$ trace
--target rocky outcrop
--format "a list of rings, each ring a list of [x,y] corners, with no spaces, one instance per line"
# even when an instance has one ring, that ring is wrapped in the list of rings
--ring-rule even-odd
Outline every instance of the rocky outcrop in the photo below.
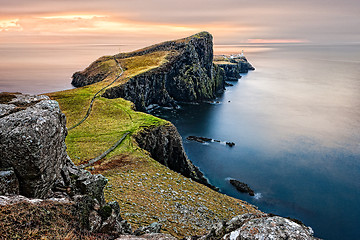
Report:
[[[139,146],[149,152],[152,158],[156,160],[162,164],[177,172],[198,182],[217,190],[214,186],[212,186],[204,176],[202,172],[195,166],[192,163],[187,157],[182,144],[182,139],[175,126],[169,123],[170,124],[158,126],[145,129],[136,135],[135,134],[135,138]]]
[[[214,139],[204,137],[194,136],[188,136],[186,139],[190,141],[195,141],[201,143],[210,142],[214,142],[221,143],[222,141]],[[235,143],[233,142],[224,142],[227,146],[231,147],[235,146]]]
[[[120,217],[118,204],[112,203],[106,205],[103,190],[108,180],[101,175],[92,175],[87,171],[77,168],[72,162],[66,152],[65,138],[67,133],[65,116],[60,110],[58,103],[45,96],[39,96],[4,93],[0,95],[2,103],[0,109],[13,109],[8,111],[0,117],[0,151],[2,155],[0,159],[0,182],[1,194],[19,194],[29,198],[66,198],[76,203],[82,226],[95,231],[111,233],[116,235],[127,229],[125,224]]]
[[[130,78],[126,83],[107,89],[103,96],[109,98],[124,98],[133,102],[138,110],[144,111],[146,107],[152,104],[157,104],[163,106],[174,106],[176,101],[187,102],[192,102],[212,99],[215,98],[216,94],[224,91],[224,84],[225,74],[224,70],[213,64],[213,40],[212,35],[206,32],[202,32],[184,39],[162,43],[134,52],[115,55],[116,59],[122,59],[136,56],[140,56],[158,51],[164,51],[171,52],[167,58],[167,62],[156,68]],[[107,72],[99,73],[98,69],[102,62],[100,58],[88,67],[85,71],[74,73],[72,84],[75,86],[83,86],[100,81],[106,78]]]
[[[246,73],[250,70],[255,70],[255,68],[247,61],[246,57],[242,56],[233,55],[231,56],[218,56],[214,57],[214,61],[213,61],[215,65],[223,69],[224,69],[225,75],[226,76],[225,80],[228,81],[236,81],[241,78],[240,74],[242,73]]]
[[[234,179],[230,179],[229,181],[231,185],[232,184],[239,192],[246,193],[247,193],[251,196],[254,196],[255,195],[254,192],[247,184]]]
[[[238,240],[271,239],[278,240],[282,239],[303,240],[313,240],[318,238],[313,237],[313,231],[310,227],[306,227],[305,225],[297,223],[289,219],[277,216],[273,216],[266,214],[243,214],[235,217],[227,222],[220,222],[214,225],[209,232],[209,233],[199,238],[201,240],[217,240],[221,239],[226,240]]]

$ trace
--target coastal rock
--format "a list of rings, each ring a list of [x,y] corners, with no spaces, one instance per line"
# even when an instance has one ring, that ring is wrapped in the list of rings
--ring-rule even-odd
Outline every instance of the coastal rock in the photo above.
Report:
[[[254,192],[248,185],[244,183],[234,179],[231,179],[229,180],[230,184],[231,184],[239,191],[243,193],[247,193],[251,196],[254,196],[255,195]]]
[[[5,93],[7,94],[0,94],[1,108],[7,105],[15,105],[12,111],[0,117],[0,151],[2,155],[0,162],[0,168],[6,170],[0,172],[0,182],[1,194],[8,194],[13,193],[22,195],[28,198],[42,199],[51,198],[65,198],[75,202],[81,225],[86,228],[116,235],[127,232],[125,225],[119,214],[119,207],[114,204],[106,204],[103,190],[108,180],[101,175],[93,175],[87,171],[80,169],[73,164],[66,151],[65,138],[67,133],[65,116],[61,111],[57,102],[50,99],[46,96],[25,95]],[[98,214],[102,217],[101,225],[97,226],[94,222],[98,222],[98,217],[94,212],[95,205],[100,207]],[[108,209],[109,215],[101,215],[101,209]],[[93,222],[90,227],[89,218]]]
[[[255,70],[255,68],[247,61],[246,57],[241,55],[229,56],[222,55],[220,56],[215,56],[213,61],[215,65],[224,69],[225,75],[226,76],[225,80],[228,81],[237,81],[241,78],[240,73],[246,73],[250,70]]]
[[[198,239],[203,240],[216,240],[220,239],[229,240],[275,239],[276,240],[284,239],[303,240],[313,240],[318,238],[313,237],[313,232],[311,228],[282,217],[276,216],[270,216],[266,214],[244,214],[235,217],[227,222],[223,221],[213,225],[208,234],[204,235]]]
[[[187,157],[182,144],[182,139],[175,126],[171,124],[159,126],[145,129],[136,135],[134,136],[139,146],[149,152],[152,158],[164,165],[168,167],[172,170],[192,179],[209,187],[218,190],[210,184],[203,174]]]
[[[231,147],[235,146],[235,143],[233,142],[226,142],[226,146],[227,144],[230,148]]]
[[[196,141],[202,143],[207,142],[211,142],[212,140],[211,138],[201,137],[193,136],[189,136],[185,139],[192,141]]]

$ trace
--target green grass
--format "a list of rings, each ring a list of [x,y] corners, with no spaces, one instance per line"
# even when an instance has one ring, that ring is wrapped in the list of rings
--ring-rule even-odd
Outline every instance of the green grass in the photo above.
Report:
[[[132,151],[133,140],[130,136],[145,127],[154,126],[167,123],[166,121],[144,113],[134,111],[132,103],[121,98],[115,99],[110,99],[98,97],[95,101],[90,115],[85,122],[70,131],[66,139],[67,149],[69,155],[75,164],[79,164],[99,155],[110,147],[126,132],[131,133],[122,144],[107,156],[105,160],[119,154]],[[110,74],[104,81],[87,86],[79,88],[47,94],[53,99],[58,101],[61,109],[66,116],[68,128],[80,121],[86,113],[90,102],[94,94],[104,86],[115,79],[116,74]],[[166,52],[156,52],[148,55],[126,59],[121,59],[120,64],[126,70],[123,75],[115,84],[120,84],[126,82],[129,78],[129,76],[139,74],[152,69],[166,62],[165,58],[167,54]],[[107,66],[112,66],[119,75],[118,68],[115,64],[108,63],[110,61],[116,62],[112,59],[104,58]],[[98,71],[98,66],[103,64],[99,61],[91,65]]]

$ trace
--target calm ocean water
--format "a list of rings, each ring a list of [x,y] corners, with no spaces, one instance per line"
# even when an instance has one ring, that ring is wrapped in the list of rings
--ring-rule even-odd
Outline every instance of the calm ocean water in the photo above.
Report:
[[[153,113],[174,122],[183,138],[185,148],[189,157],[221,191],[231,196],[245,200],[257,206],[264,211],[300,219],[315,230],[315,235],[327,239],[357,239],[360,234],[360,147],[360,45],[316,46],[260,46],[256,47],[244,46],[216,46],[217,53],[233,53],[245,48],[245,55],[257,70],[244,75],[218,99],[219,103],[192,105],[183,105],[176,111],[163,109]],[[49,46],[40,45],[28,47],[0,46],[0,91],[17,91],[29,93],[43,93],[71,88],[70,79],[73,72],[80,70],[100,56],[137,48],[134,46],[98,45],[55,45]],[[250,185],[257,194],[253,197],[238,193],[228,182],[228,178],[235,178]],[[203,136],[237,143],[231,148],[221,143],[202,144],[184,139],[190,135]]]

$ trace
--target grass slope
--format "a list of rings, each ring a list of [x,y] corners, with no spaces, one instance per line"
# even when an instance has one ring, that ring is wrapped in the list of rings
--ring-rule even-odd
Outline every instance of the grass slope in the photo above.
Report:
[[[130,132],[125,141],[105,158],[90,170],[94,173],[101,173],[110,180],[105,190],[106,201],[116,200],[120,203],[122,216],[131,223],[134,229],[138,226],[150,224],[155,221],[162,223],[164,231],[178,237],[203,234],[210,224],[222,219],[229,219],[233,216],[247,212],[257,212],[256,208],[244,202],[216,192],[202,185],[192,181],[158,163],[149,156],[147,152],[138,147],[132,136],[143,128],[170,124],[166,121],[144,113],[133,111],[132,103],[123,99],[109,99],[98,97],[95,101],[89,118],[82,124],[69,132],[66,141],[69,155],[77,166],[99,155],[111,146],[126,132]],[[80,88],[47,94],[53,99],[58,101],[62,110],[67,118],[67,127],[70,127],[82,119],[86,112],[92,96],[101,88],[115,79],[119,73],[115,61],[110,57],[103,57],[92,64],[98,64],[94,71],[107,72],[107,78],[101,82]],[[168,55],[174,55],[174,52],[156,51],[147,54],[122,58],[118,60],[125,71],[115,84],[120,84],[125,82],[131,77],[158,67],[167,62]]]

